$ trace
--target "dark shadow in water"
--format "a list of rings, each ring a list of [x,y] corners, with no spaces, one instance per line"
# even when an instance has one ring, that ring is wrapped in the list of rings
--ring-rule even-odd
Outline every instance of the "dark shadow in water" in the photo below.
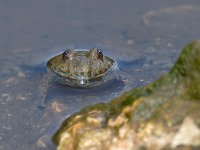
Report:
[[[46,63],[40,63],[42,64],[32,65],[34,66],[30,65],[22,64],[20,66],[21,69],[27,72],[32,76],[30,77],[34,77],[34,75],[40,75],[46,73],[47,68],[46,67]]]
[[[80,96],[89,97],[105,97],[105,96],[109,97],[111,94],[116,93],[120,93],[120,91],[122,91],[125,85],[123,81],[115,79],[112,80],[107,82],[101,85],[95,87],[83,88],[72,87],[67,85],[61,84],[57,82],[56,82],[49,87],[45,100],[45,105],[50,99],[54,99],[56,97],[65,97],[70,96],[82,97]]]
[[[129,61],[124,61],[122,60],[118,61],[118,68],[119,66],[120,70],[125,71],[129,69],[129,68],[133,68],[131,69],[136,68],[142,67],[144,64],[148,63],[152,64],[153,62],[154,61],[150,62],[147,62],[147,59],[144,57],[140,58],[139,58]]]
[[[121,92],[126,85],[125,84],[122,80],[118,79],[114,79],[95,87],[83,88],[72,87],[67,85],[56,82],[52,82],[48,88],[47,91],[44,102],[44,106],[43,103],[39,104],[38,108],[42,111],[44,110],[46,105],[53,99],[59,99],[61,103],[65,103],[67,98],[71,97],[75,97],[74,98],[77,102],[81,100],[80,104],[83,104],[82,99],[84,99],[84,103],[86,103],[86,104],[91,102],[91,99],[94,99],[93,102],[104,102],[114,97]],[[45,63],[33,66],[27,65],[21,65],[22,69],[29,74],[29,80],[31,80],[36,83],[38,83],[37,86],[43,86],[39,84],[39,83],[43,77],[47,72],[46,71],[46,65]],[[68,100],[68,105],[74,105],[74,102],[69,102]]]

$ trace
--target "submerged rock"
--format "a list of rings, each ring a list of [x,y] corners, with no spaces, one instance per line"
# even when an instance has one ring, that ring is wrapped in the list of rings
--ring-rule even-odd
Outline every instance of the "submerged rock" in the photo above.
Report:
[[[60,128],[53,137],[53,142],[58,145],[58,150],[112,150],[116,149],[121,150],[170,150],[168,149],[185,150],[200,149],[200,69],[200,39],[187,45],[183,51],[175,64],[169,73],[152,83],[144,87],[135,89],[122,95],[108,103],[102,103],[84,108],[79,112],[74,114],[63,122]]]

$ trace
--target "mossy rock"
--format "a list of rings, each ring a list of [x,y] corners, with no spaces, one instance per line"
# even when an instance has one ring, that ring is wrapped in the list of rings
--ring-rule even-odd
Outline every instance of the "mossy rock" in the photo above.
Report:
[[[187,45],[182,52],[175,64],[169,72],[169,73],[152,83],[144,87],[135,89],[132,90],[115,99],[108,103],[102,103],[86,107],[79,112],[74,114],[69,118],[64,121],[59,129],[53,137],[53,142],[58,146],[57,150],[88,150],[92,149],[105,150],[115,149],[126,150],[155,150],[159,149],[163,150],[168,149],[185,149],[189,150],[196,149],[200,149],[200,69],[200,39]]]

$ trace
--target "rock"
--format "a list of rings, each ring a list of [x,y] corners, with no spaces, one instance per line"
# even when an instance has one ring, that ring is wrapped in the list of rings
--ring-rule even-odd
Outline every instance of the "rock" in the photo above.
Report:
[[[185,150],[200,149],[200,69],[200,40],[191,43],[186,46],[175,64],[169,72],[169,73],[152,83],[144,87],[138,88],[124,94],[108,103],[102,103],[86,107],[79,112],[74,114],[63,122],[59,129],[52,138],[54,143],[58,145],[57,149],[60,150],[116,150],[114,149],[121,150],[163,150],[178,149]]]

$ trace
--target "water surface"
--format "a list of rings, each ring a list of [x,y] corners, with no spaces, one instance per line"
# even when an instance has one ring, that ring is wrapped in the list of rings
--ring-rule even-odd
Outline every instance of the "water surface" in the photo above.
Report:
[[[55,54],[62,52],[65,48],[89,48],[96,47],[106,51],[112,57],[119,62],[119,66],[122,71],[132,76],[139,81],[140,86],[144,85],[156,79],[160,76],[168,71],[175,61],[183,46],[192,40],[199,38],[200,27],[200,2],[195,0],[181,0],[171,1],[149,0],[145,2],[138,0],[128,0],[124,1],[118,0],[101,1],[93,0],[62,0],[58,1],[50,0],[36,0],[32,1],[22,0],[14,1],[0,0],[0,60],[1,64],[0,83],[0,149],[5,150],[37,150],[44,149],[53,150],[56,148],[50,143],[49,139],[64,118],[75,112],[80,110],[83,106],[100,102],[105,102],[116,96],[115,94],[123,88],[123,83],[105,85],[92,89],[76,89],[55,83],[48,89],[46,106],[43,110],[37,107],[41,100],[39,97],[39,90],[42,79],[46,72],[45,64],[48,59]],[[62,112],[55,112],[53,108],[55,102],[64,105]]]

